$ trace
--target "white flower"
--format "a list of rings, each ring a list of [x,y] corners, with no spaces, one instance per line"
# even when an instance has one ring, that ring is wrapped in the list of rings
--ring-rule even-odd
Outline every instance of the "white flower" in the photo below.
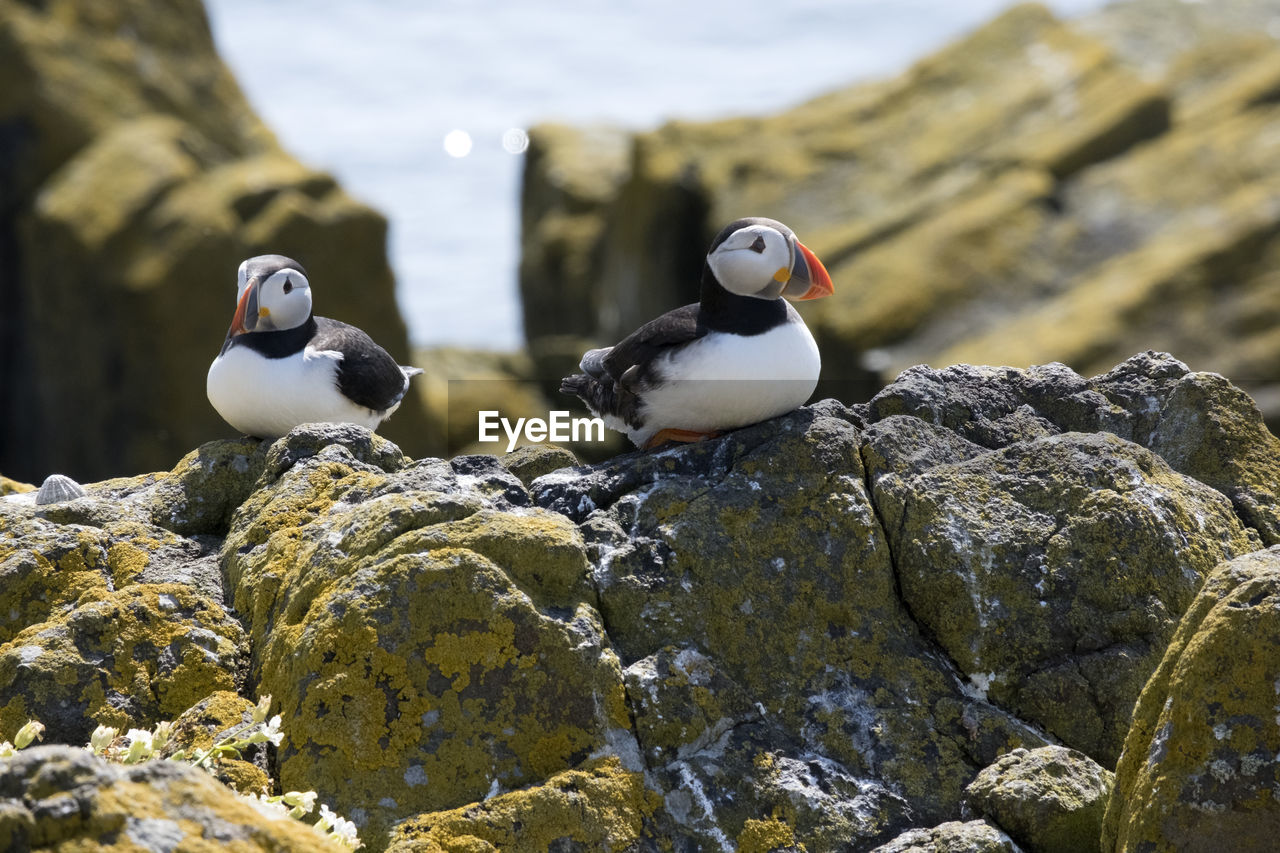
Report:
[[[284,735],[280,729],[281,719],[281,715],[276,715],[267,722],[262,730],[253,734],[250,738],[250,743],[260,743],[269,741],[274,745],[278,747],[280,745]]]
[[[259,723],[264,722],[268,716],[272,698],[269,694],[260,698],[253,712],[253,723]]]
[[[0,758],[14,756],[17,751],[11,743],[7,741],[0,742]]]
[[[118,730],[114,728],[98,725],[90,736],[90,747],[95,754],[102,754],[107,750],[118,735]]]
[[[159,722],[153,731],[152,749],[156,752],[160,752],[168,742],[172,734],[174,724],[171,722]]]
[[[152,757],[152,735],[149,731],[138,729],[130,729],[126,735],[130,742],[128,752],[122,761],[126,764],[138,763]]]
[[[330,837],[351,851],[363,846],[358,837],[357,829],[354,823],[341,817],[330,810],[325,804],[320,804],[320,820],[314,825],[323,832],[327,830]]]
[[[303,814],[309,813],[315,808],[318,795],[315,791],[300,792],[292,791],[283,795],[283,802],[290,806],[301,808]]]
[[[34,740],[41,739],[46,726],[32,719],[22,727],[15,736],[14,745],[17,749],[22,749],[28,746]]]
[[[278,797],[267,797],[250,794],[241,796],[263,815],[273,819],[288,817],[288,810],[280,801]]]

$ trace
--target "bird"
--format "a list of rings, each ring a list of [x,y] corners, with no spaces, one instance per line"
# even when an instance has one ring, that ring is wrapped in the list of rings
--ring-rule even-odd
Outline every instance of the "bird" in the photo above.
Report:
[[[815,340],[797,311],[786,300],[813,300],[833,293],[832,279],[821,262],[784,223],[759,216],[731,221],[712,241],[702,271],[700,301],[668,312],[645,324],[615,346],[589,350],[581,359],[578,373],[562,379],[560,391],[579,397],[608,428],[625,433],[638,448],[652,449],[670,442],[693,442],[776,417],[803,405],[816,387],[822,361]]]
[[[221,349],[207,373],[206,392],[211,405],[228,424],[247,435],[264,439],[281,437],[300,424],[311,422],[350,423],[374,430],[401,405],[412,377],[423,372],[419,368],[402,366],[363,331],[340,321],[313,315],[311,286],[302,264],[283,255],[269,254],[246,259],[238,269],[237,308]]]

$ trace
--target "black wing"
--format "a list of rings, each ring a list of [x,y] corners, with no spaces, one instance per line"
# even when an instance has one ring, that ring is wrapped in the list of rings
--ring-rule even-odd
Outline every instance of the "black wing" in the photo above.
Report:
[[[639,401],[637,393],[643,384],[653,378],[653,367],[659,356],[700,338],[707,333],[699,321],[700,304],[694,303],[666,313],[641,327],[615,346],[588,351],[579,365],[584,372],[562,379],[561,392],[577,395],[596,413],[617,416],[638,429],[641,425],[638,416]]]
[[[314,349],[339,351],[344,356],[337,366],[337,383],[341,392],[357,404],[378,412],[386,410],[400,401],[407,389],[407,381],[404,373],[396,361],[364,332],[356,327],[324,317],[316,317],[317,331],[311,342]]]

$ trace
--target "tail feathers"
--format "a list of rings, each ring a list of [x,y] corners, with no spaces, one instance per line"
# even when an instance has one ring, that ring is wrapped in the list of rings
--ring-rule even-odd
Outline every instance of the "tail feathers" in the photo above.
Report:
[[[406,378],[407,379],[421,374],[425,371],[422,368],[400,365],[400,369]]]
[[[596,416],[610,415],[618,418],[639,429],[638,416],[639,399],[635,393],[611,380],[598,380],[586,374],[575,374],[561,379],[560,392],[578,396]]]

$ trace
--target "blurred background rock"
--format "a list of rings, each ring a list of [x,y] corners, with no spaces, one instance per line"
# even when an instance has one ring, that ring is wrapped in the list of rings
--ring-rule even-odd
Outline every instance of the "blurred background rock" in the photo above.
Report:
[[[836,284],[836,296],[802,309],[824,352],[824,380],[817,394],[864,401],[907,365],[963,361],[1021,366],[1058,360],[1089,376],[1147,348],[1168,350],[1195,369],[1219,370],[1254,395],[1274,429],[1280,418],[1280,281],[1272,271],[1280,242],[1280,0],[1129,0],[1065,19],[1039,5],[1017,5],[894,76],[849,86],[772,115],[669,123],[643,132],[587,123],[539,124],[529,130],[519,202],[518,285],[500,283],[523,308],[524,350],[512,353],[515,336],[485,332],[493,347],[438,332],[414,334],[419,315],[458,329],[488,319],[457,314],[459,298],[501,316],[501,298],[470,290],[467,269],[446,263],[445,286],[396,294],[384,216],[348,194],[331,175],[299,164],[255,113],[216,51],[207,12],[197,0],[172,2],[0,2],[0,473],[35,482],[55,470],[83,479],[164,468],[200,442],[232,434],[204,399],[204,375],[231,318],[235,269],[243,258],[266,250],[292,255],[310,270],[319,312],[363,327],[399,359],[429,370],[382,432],[413,457],[476,450],[472,410],[495,407],[513,419],[567,406],[554,386],[586,347],[611,342],[660,312],[695,299],[705,245],[725,221],[748,213],[788,222],[826,263]],[[255,31],[271,48],[245,61],[253,73],[302,61],[287,29]],[[445,217],[455,212],[441,199],[420,193],[414,202]]]

